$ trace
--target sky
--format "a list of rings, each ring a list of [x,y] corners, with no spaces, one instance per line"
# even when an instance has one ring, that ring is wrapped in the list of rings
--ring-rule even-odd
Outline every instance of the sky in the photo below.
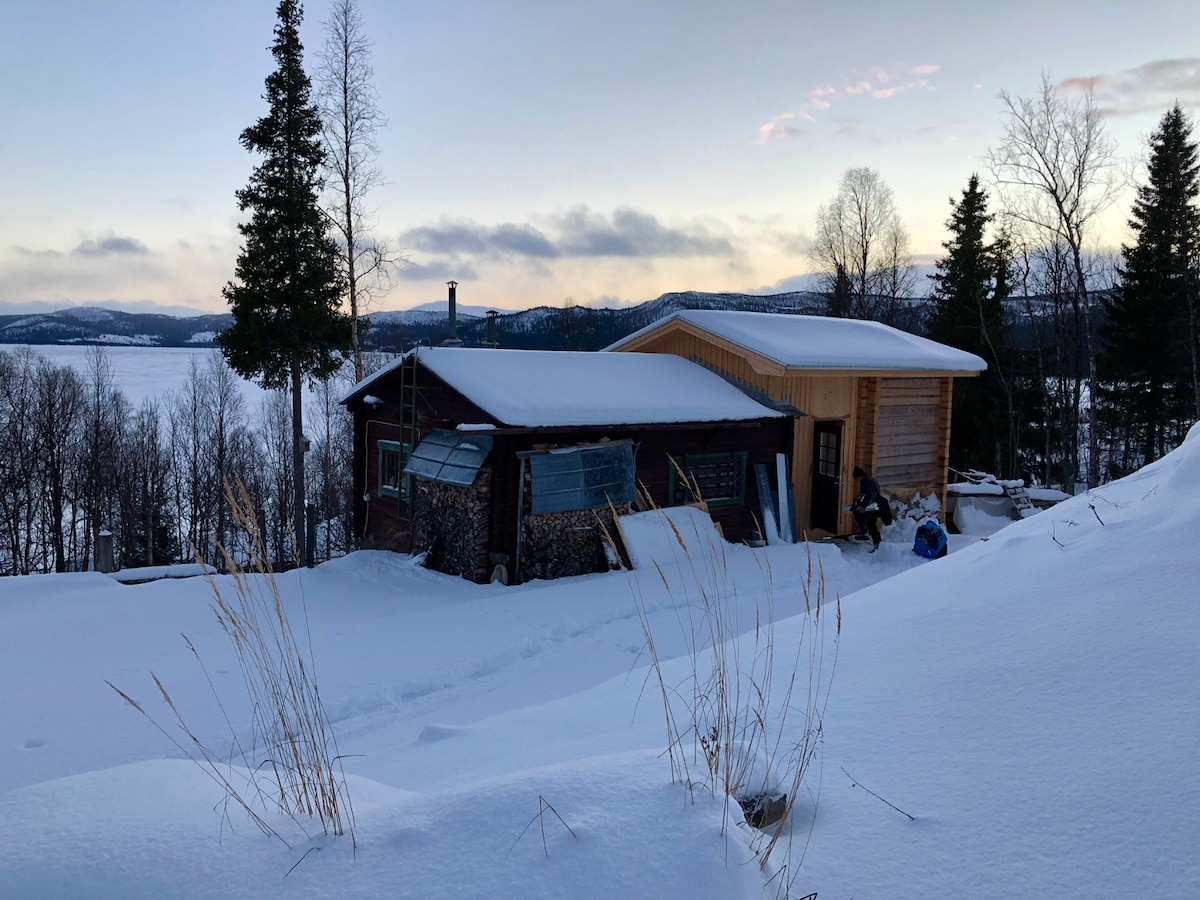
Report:
[[[359,2],[373,45],[374,82],[387,124],[377,135],[384,183],[370,194],[377,232],[410,258],[375,308],[402,309],[446,298],[445,281],[458,280],[460,303],[511,310],[540,305],[638,303],[677,290],[768,292],[804,286],[817,207],[831,199],[846,168],[869,166],[892,188],[917,261],[928,265],[941,253],[950,198],[960,193],[1001,135],[1000,91],[1032,96],[1044,73],[1065,86],[1092,83],[1120,155],[1134,161],[1163,113],[1177,100],[1190,113],[1200,101],[1200,60],[1195,47],[1196,7],[1191,0],[1016,2],[986,6],[957,2],[641,2]],[[0,148],[0,313],[93,304],[133,309],[220,311],[239,247],[235,198],[256,160],[237,143],[240,132],[266,112],[262,83],[270,71],[274,4],[260,0],[163,3],[55,0],[46,4],[6,2],[0,44],[5,126]],[[308,2],[301,34],[311,72],[322,45],[328,2]],[[1132,195],[1126,190],[1095,231],[1097,248],[1120,245]]]

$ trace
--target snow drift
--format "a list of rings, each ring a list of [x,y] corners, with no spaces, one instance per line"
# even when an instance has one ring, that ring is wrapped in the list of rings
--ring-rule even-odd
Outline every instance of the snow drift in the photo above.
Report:
[[[158,673],[199,734],[218,746],[231,732],[178,632],[196,643],[239,734],[250,714],[236,698],[239,680],[199,579],[126,586],[93,574],[0,579],[0,846],[0,895],[17,897],[350,896],[371,897],[775,897],[748,851],[744,827],[721,832],[720,802],[671,784],[658,705],[643,691],[646,661],[633,596],[648,606],[661,656],[682,653],[689,619],[683,563],[665,581],[652,567],[513,588],[474,585],[425,571],[401,556],[361,552],[306,573],[282,575],[279,584],[296,617],[306,604],[318,679],[346,760],[357,820],[357,859],[346,841],[306,835],[284,820],[291,849],[269,839],[224,804],[219,790],[102,684],[107,678],[142,700],[154,697],[147,672]],[[1200,878],[1195,749],[1200,740],[1200,635],[1195,540],[1200,524],[1200,428],[1180,449],[1126,479],[1083,494],[936,561],[920,561],[899,541],[870,556],[828,544],[811,547],[829,590],[841,592],[844,623],[821,755],[791,823],[798,868],[792,896],[818,891],[821,897],[1192,897]],[[746,628],[769,591],[780,643],[800,635],[805,547],[720,548],[732,603]],[[642,554],[658,559],[670,542],[637,534],[640,522],[626,532]]]

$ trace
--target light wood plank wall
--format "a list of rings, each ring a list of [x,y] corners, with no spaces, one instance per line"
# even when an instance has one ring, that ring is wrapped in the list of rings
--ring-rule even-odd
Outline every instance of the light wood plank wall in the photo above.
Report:
[[[666,352],[695,361],[740,386],[755,389],[774,400],[785,401],[806,415],[796,418],[792,454],[792,478],[798,531],[808,531],[811,499],[813,424],[816,420],[839,419],[844,423],[840,508],[853,501],[857,487],[849,472],[857,464],[874,473],[884,491],[906,503],[916,493],[936,493],[944,509],[953,378],[947,376],[899,377],[854,374],[766,375],[756,372],[746,357],[692,334],[678,331],[659,336],[637,348],[641,352]],[[840,513],[838,530],[844,533],[853,529],[851,514]]]
[[[856,402],[859,378],[853,375],[811,376],[793,374],[780,379],[785,384],[785,396],[790,404],[806,414],[795,420],[792,477],[798,528],[802,532],[810,531],[809,515],[812,498],[814,423],[825,420],[839,420],[843,423],[842,436],[841,483],[838,504],[841,509],[853,500],[855,486],[849,472],[854,465],[854,442],[859,424],[859,408]],[[850,530],[848,513],[839,513],[839,531],[844,533]]]
[[[936,494],[944,508],[952,390],[952,377],[888,378],[879,378],[878,425],[874,435],[875,451],[874,473],[883,489],[905,503],[916,493]]]

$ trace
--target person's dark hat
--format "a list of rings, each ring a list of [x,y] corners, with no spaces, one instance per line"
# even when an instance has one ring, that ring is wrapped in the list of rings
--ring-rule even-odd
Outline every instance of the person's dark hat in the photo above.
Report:
[[[864,470],[857,466],[853,468],[852,474],[853,478],[858,479],[862,478],[865,474]]]

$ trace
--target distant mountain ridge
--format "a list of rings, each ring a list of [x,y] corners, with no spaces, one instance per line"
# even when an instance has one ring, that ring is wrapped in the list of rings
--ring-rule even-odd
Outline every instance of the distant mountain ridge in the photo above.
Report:
[[[724,309],[821,314],[826,306],[823,295],[805,291],[765,295],[687,291],[668,293],[646,303],[615,309],[578,306],[562,308],[542,307],[516,312],[501,311],[497,318],[497,335],[501,348],[597,350],[665,316],[683,309]],[[216,334],[233,324],[229,313],[185,317],[109,310],[97,307],[76,307],[49,313],[0,316],[0,344],[145,346],[150,347],[212,347]],[[363,345],[368,350],[398,352],[416,344],[437,345],[448,336],[448,309],[426,309],[380,312],[369,316],[371,325],[364,333]],[[457,333],[466,345],[478,345],[487,338],[487,321],[475,314],[479,308],[468,307],[458,315]]]
[[[75,344],[162,347],[211,347],[216,334],[232,324],[232,316],[227,313],[185,317],[146,313],[131,313],[94,307],[75,307],[54,312],[19,315],[0,315],[0,344],[63,345]]]

